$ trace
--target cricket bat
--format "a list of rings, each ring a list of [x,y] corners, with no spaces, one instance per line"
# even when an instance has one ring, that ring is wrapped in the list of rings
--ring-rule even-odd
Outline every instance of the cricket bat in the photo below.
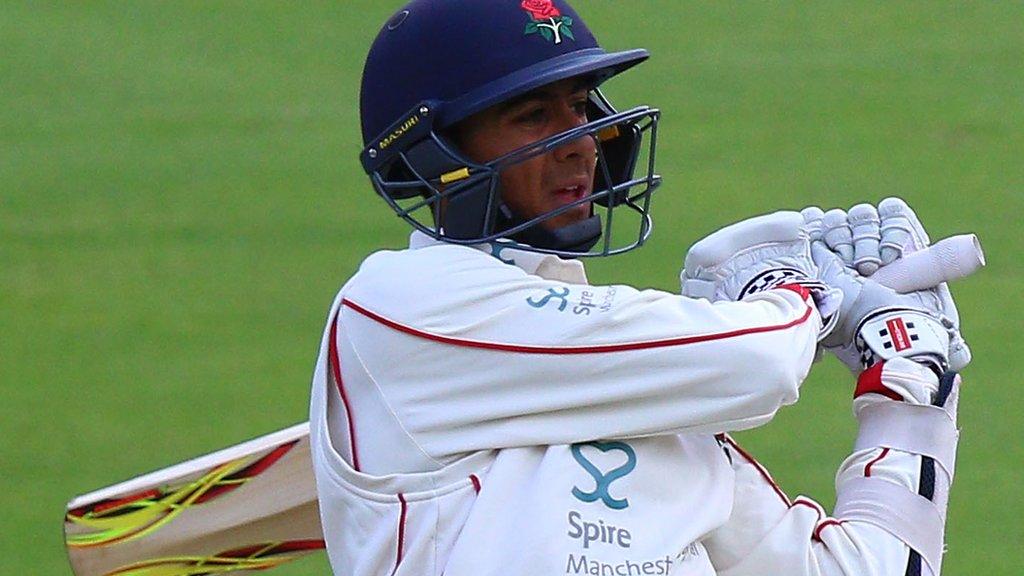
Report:
[[[76,576],[189,576],[235,573],[272,568],[324,548],[311,459],[308,423],[303,423],[76,498],[68,503],[64,523],[65,539],[70,562]]]
[[[199,576],[269,569],[324,548],[311,460],[308,423],[303,423],[73,499],[67,506],[64,527],[68,554],[76,576]],[[904,292],[927,288],[969,275],[985,264],[979,241],[972,234],[950,238],[880,269],[873,277],[891,288]]]

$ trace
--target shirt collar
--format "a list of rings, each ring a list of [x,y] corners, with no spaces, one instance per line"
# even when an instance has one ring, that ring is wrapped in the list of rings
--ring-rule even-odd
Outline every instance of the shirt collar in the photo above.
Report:
[[[573,259],[566,260],[554,255],[534,252],[516,248],[512,245],[499,242],[492,242],[470,246],[496,258],[503,263],[517,266],[526,272],[550,280],[554,280],[574,284],[588,284],[584,266],[581,261]],[[446,243],[417,230],[412,232],[410,239],[410,249],[417,249]]]

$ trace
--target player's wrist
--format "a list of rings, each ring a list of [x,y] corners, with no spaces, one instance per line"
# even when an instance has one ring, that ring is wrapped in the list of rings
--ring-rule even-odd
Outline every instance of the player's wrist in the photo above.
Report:
[[[939,377],[929,365],[921,363],[911,358],[897,357],[880,361],[862,371],[858,376],[854,393],[854,411],[857,415],[868,405],[881,401],[885,398],[910,404],[927,405],[932,403],[939,386]]]
[[[819,320],[819,334],[816,341],[820,342],[827,338],[837,327],[839,318],[839,310],[841,306],[843,296],[842,292],[831,288],[819,281],[812,279],[806,279],[775,286],[776,290],[787,290],[799,294],[805,302],[810,305],[817,311]]]

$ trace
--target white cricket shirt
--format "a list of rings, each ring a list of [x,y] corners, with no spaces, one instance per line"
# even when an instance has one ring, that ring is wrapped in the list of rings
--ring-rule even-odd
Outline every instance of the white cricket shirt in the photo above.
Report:
[[[336,575],[588,575],[843,574],[817,528],[827,519],[819,505],[789,501],[754,460],[741,452],[723,433],[762,425],[783,405],[794,402],[813,359],[820,320],[811,302],[795,291],[773,289],[739,302],[712,304],[659,291],[588,285],[581,262],[506,248],[473,248],[440,243],[414,232],[409,250],[373,253],[343,288],[331,308],[313,381],[311,437],[323,525],[332,567]],[[881,554],[906,555],[907,547],[881,529],[859,525],[856,537],[878,540]],[[757,546],[790,546],[790,555],[776,559],[779,571],[761,572],[768,553]],[[917,457],[908,454],[897,475],[909,485]],[[847,462],[853,468],[878,455],[868,449]]]

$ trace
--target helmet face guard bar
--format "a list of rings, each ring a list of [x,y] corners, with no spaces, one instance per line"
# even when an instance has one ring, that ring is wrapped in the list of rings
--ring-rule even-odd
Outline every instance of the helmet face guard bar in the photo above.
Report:
[[[362,152],[362,160],[376,191],[400,217],[427,235],[451,243],[465,245],[497,242],[532,251],[568,257],[603,256],[625,252],[643,244],[651,233],[650,203],[652,194],[662,181],[655,171],[658,110],[643,106],[617,113],[598,90],[593,90],[588,102],[588,116],[594,120],[528,145],[483,164],[472,162],[432,128],[429,121],[430,102],[419,106]],[[500,180],[502,171],[587,136],[595,140],[598,155],[592,194],[529,219],[515,214],[502,202]],[[591,205],[591,217],[552,231],[543,227],[544,222],[585,203]],[[615,217],[617,207],[629,208],[625,217]],[[615,229],[625,242],[615,243]],[[639,166],[641,175],[634,174]]]

